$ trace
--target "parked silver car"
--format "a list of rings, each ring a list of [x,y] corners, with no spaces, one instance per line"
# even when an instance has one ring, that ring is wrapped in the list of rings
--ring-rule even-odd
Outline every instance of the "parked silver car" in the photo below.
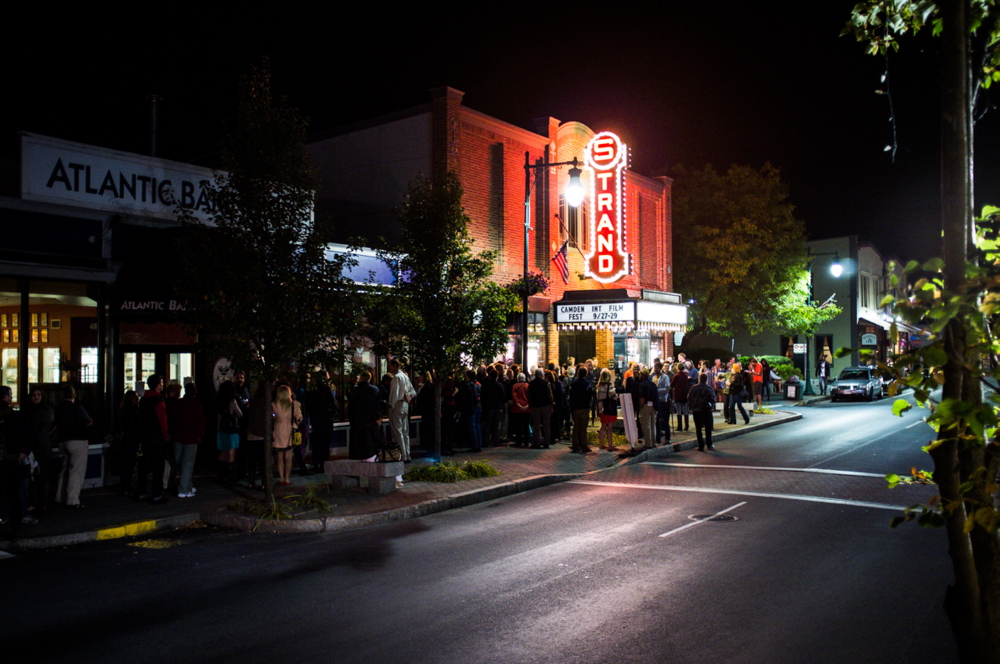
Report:
[[[874,367],[864,366],[844,368],[830,390],[831,401],[854,398],[863,399],[870,401],[876,397],[880,399],[885,395],[882,381]]]

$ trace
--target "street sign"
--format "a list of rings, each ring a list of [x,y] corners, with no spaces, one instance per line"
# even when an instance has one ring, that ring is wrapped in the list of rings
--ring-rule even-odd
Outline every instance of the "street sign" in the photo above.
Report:
[[[805,354],[807,351],[807,344],[803,343],[794,343],[793,346],[793,354]]]

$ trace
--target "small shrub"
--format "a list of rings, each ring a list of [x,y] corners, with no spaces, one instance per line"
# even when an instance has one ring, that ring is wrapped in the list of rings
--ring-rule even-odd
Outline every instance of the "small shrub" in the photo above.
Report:
[[[772,355],[764,355],[757,358],[763,361],[765,359],[773,369],[779,366],[793,366],[792,360],[788,357]]]
[[[796,375],[801,380],[802,376],[801,372],[798,368],[788,365],[784,365],[772,368],[782,381],[787,381],[792,375]]]
[[[329,492],[329,485],[321,484],[311,484],[302,495],[297,495],[285,496],[292,506],[298,509],[303,509],[324,512],[330,510],[330,503],[318,496],[318,487],[325,487]]]
[[[444,483],[452,483],[476,478],[500,475],[501,473],[486,461],[468,461],[461,465],[448,460],[429,466],[419,466],[411,468],[404,476],[405,481],[424,481]]]
[[[767,407],[762,406],[757,408],[753,412],[756,414],[765,414],[769,415],[771,414],[775,414],[775,411]]]
[[[425,481],[445,483],[452,483],[472,478],[458,465],[451,461],[444,461],[428,466],[424,466],[414,467],[404,475],[404,480],[411,481]]]
[[[468,461],[463,464],[462,469],[472,478],[490,477],[500,475],[499,471],[486,461]]]

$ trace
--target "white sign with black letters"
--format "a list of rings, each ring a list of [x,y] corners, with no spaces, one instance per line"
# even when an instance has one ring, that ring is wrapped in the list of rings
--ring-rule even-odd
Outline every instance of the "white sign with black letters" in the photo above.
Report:
[[[556,323],[574,323],[634,321],[636,311],[635,302],[620,302],[618,303],[583,304],[574,305],[568,304],[557,304],[555,313]]]
[[[198,220],[206,221],[211,205],[205,185],[214,181],[214,174],[210,169],[188,164],[102,148],[25,133],[22,137],[22,172],[21,195],[26,200],[40,201],[113,212],[176,220],[176,205],[192,211]]]

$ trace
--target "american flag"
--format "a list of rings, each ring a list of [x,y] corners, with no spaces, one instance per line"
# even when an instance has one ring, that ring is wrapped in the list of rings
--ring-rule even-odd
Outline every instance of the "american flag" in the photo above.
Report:
[[[555,254],[552,259],[559,271],[565,284],[569,284],[569,271],[567,259],[567,255],[568,239]]]

